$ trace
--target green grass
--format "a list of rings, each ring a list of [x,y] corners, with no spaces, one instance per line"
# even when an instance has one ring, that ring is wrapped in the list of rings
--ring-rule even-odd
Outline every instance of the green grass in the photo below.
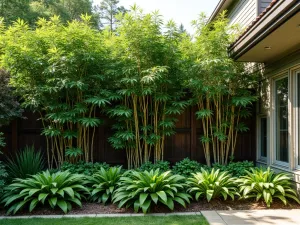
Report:
[[[166,216],[162,217],[158,216],[146,216],[142,217],[138,216],[139,217],[125,217],[103,218],[73,218],[51,219],[42,219],[38,218],[28,219],[10,219],[0,220],[0,225],[101,225],[160,225],[209,225],[203,216]]]

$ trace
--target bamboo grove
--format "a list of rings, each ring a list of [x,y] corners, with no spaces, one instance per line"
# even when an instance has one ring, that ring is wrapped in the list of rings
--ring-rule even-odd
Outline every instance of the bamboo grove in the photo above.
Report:
[[[49,20],[39,19],[35,28],[30,28],[25,21],[19,20],[8,28],[1,21],[0,30],[1,67],[10,73],[10,84],[21,99],[23,107],[38,113],[44,127],[42,134],[46,136],[48,167],[58,167],[65,161],[75,162],[79,160],[94,161],[94,140],[97,136],[97,129],[105,120],[100,118],[110,117],[114,123],[112,127],[114,134],[108,139],[113,148],[126,151],[128,168],[135,168],[150,160],[154,162],[164,159],[165,142],[167,138],[175,134],[176,117],[189,107],[196,105],[198,110],[195,116],[201,124],[204,135],[200,137],[208,164],[217,163],[226,164],[236,148],[237,134],[248,129],[240,120],[250,115],[248,108],[256,98],[253,91],[257,80],[256,75],[243,64],[234,62],[228,57],[227,48],[236,32],[234,27],[228,26],[224,14],[211,24],[207,24],[203,15],[194,23],[196,31],[194,37],[181,31],[173,21],[165,23],[157,11],[146,15],[138,6],[133,6],[130,12],[118,16],[118,24],[115,31],[105,30],[100,32],[91,26],[91,17],[86,15],[77,20],[65,24],[61,22],[59,17],[55,16]]]
[[[180,86],[180,74],[182,74],[181,68],[174,63],[179,63],[179,53],[175,51],[177,43],[176,42],[179,35],[175,23],[171,21],[167,24],[167,30],[165,34],[160,33],[163,22],[158,13],[144,15],[139,7],[134,7],[132,13],[120,18],[120,25],[117,30],[117,34],[113,39],[111,45],[119,47],[114,49],[117,58],[121,58],[124,63],[121,67],[121,73],[122,75],[117,84],[120,89],[117,91],[120,95],[122,100],[116,107],[108,111],[112,117],[118,117],[119,123],[115,126],[116,132],[114,136],[110,138],[110,141],[115,148],[126,148],[128,163],[128,167],[138,167],[143,163],[149,161],[152,154],[155,162],[158,160],[163,160],[164,146],[166,137],[174,134],[175,120],[174,115],[182,113],[190,101],[183,100],[183,92]]]
[[[253,92],[257,87],[257,83],[259,72],[258,65],[252,65],[252,67],[243,63],[234,62],[228,55],[227,51],[229,44],[233,42],[239,32],[239,26],[229,26],[225,12],[219,16],[218,20],[214,21],[209,24],[206,23],[206,16],[200,15],[199,20],[193,22],[197,29],[197,33],[193,50],[190,54],[194,57],[195,61],[193,63],[194,68],[190,71],[187,85],[191,89],[198,108],[196,115],[197,119],[201,121],[203,131],[203,135],[200,139],[202,143],[206,160],[208,167],[212,163],[227,164],[229,160],[234,156],[234,152],[236,148],[237,136],[239,132],[245,132],[249,128],[240,120],[251,116],[251,108],[248,107],[257,99]]]

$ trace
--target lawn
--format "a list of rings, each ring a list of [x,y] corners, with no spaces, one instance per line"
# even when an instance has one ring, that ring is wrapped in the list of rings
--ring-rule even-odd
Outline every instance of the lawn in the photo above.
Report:
[[[94,225],[98,224],[105,225],[134,225],[136,224],[141,225],[145,224],[150,225],[164,224],[162,225],[182,225],[180,224],[189,225],[209,225],[203,216],[166,216],[162,217],[158,216],[138,216],[136,217],[131,217],[97,218],[73,218],[51,219],[42,219],[38,218],[28,219],[10,219],[0,220],[0,225],[54,225],[52,224],[59,225]]]

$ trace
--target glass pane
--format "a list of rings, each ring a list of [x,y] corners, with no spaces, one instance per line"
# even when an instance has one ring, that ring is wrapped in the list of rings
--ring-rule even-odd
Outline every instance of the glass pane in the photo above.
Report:
[[[260,145],[261,153],[261,157],[267,157],[267,118],[261,118],[261,125],[260,123],[261,129],[260,133],[261,137],[260,137],[261,139],[261,147]]]
[[[286,162],[288,162],[288,147],[289,149],[288,142],[288,79],[287,77],[280,80],[276,81],[275,85],[276,103],[276,156],[276,160]]]

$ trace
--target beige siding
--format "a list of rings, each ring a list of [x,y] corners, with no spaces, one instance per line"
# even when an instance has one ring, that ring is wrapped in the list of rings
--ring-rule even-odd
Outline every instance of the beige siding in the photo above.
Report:
[[[270,4],[272,1],[273,0],[258,0],[259,4],[258,2],[259,5],[258,7],[259,13],[259,14],[265,10],[265,8],[267,8]]]
[[[267,161],[260,160],[258,155],[256,164],[259,166],[270,166],[276,171],[282,171],[291,173],[293,176],[299,190],[300,192],[300,168],[297,164],[298,157],[298,149],[296,143],[298,143],[296,132],[298,128],[295,115],[297,115],[295,110],[297,107],[295,96],[296,91],[298,87],[294,83],[295,70],[300,70],[300,51],[297,51],[277,61],[266,65],[265,73],[266,82],[268,82],[269,88],[267,89],[269,98],[265,100],[262,99],[262,104],[268,106],[265,111],[268,111],[263,113],[267,115],[268,121],[268,146]],[[289,167],[284,167],[275,163],[274,158],[275,151],[272,147],[272,142],[274,145],[274,133],[271,128],[274,121],[272,117],[272,101],[275,102],[272,99],[273,92],[271,92],[272,88],[272,81],[277,75],[285,73],[289,76],[290,83],[289,90],[290,94],[289,99],[290,105],[289,123],[291,128],[289,144],[290,146],[289,154],[290,158]],[[257,142],[257,148],[260,147]],[[259,141],[259,139],[256,140]]]
[[[250,23],[254,21],[257,15],[257,0],[239,0],[233,7],[227,11],[229,11],[228,15],[229,21],[230,19],[230,24],[238,24],[242,27],[240,28],[246,28]]]
[[[293,53],[275,62],[268,64],[266,64],[265,76],[269,78],[273,76],[274,74],[279,73],[281,72],[279,71],[283,71],[300,64],[300,50],[298,50]]]

